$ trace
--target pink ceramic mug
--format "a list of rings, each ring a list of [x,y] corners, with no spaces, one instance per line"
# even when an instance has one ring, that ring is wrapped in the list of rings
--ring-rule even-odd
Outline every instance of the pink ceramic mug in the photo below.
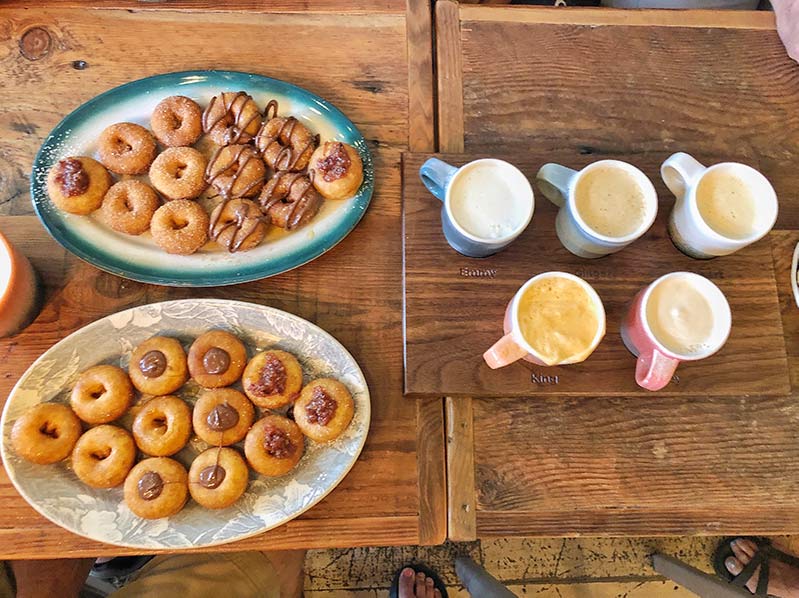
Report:
[[[34,270],[27,258],[22,254],[0,233],[0,337],[4,337],[14,335],[31,322],[37,316],[40,305],[40,291]]]
[[[683,361],[694,361],[706,358],[720,350],[728,338],[731,327],[731,314],[728,302],[720,289],[709,280],[697,274],[686,272],[674,272],[660,277],[637,294],[622,324],[621,333],[624,344],[637,358],[635,377],[639,386],[654,391],[664,388],[671,380],[679,363]],[[673,328],[683,327],[683,334],[698,334],[707,327],[707,333],[702,332],[701,342],[686,342],[681,346],[679,331],[670,330],[666,319],[656,321],[660,313],[669,314],[680,321],[680,325],[671,322]],[[713,314],[709,317],[702,317],[697,320],[698,326],[691,322],[690,305],[686,300],[686,296],[695,294],[702,298],[703,314]],[[675,283],[684,284],[683,289],[690,289],[690,293],[673,293],[673,304],[668,303],[668,293]],[[662,300],[658,294],[653,301],[654,293],[666,293],[666,297]],[[695,310],[694,318],[700,311]]]

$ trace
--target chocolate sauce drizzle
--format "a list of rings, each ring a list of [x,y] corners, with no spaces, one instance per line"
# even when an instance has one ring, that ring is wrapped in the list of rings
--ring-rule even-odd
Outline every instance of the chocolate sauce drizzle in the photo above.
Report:
[[[274,99],[269,101],[265,109],[265,118],[263,123],[255,137],[256,146],[265,154],[270,146],[276,143],[281,147],[274,161],[274,169],[278,171],[295,170],[299,161],[306,153],[310,149],[314,148],[319,142],[319,135],[311,135],[305,145],[298,150],[293,147],[292,139],[295,129],[300,123],[293,115],[284,119],[279,130],[273,135],[267,135],[267,130],[271,122],[278,116],[278,102]],[[263,146],[261,140],[265,140]]]
[[[241,203],[233,208],[233,219],[224,222],[220,221],[221,214],[232,200],[224,200],[215,207],[211,215],[209,235],[213,241],[220,242],[220,238],[225,231],[232,227],[236,230],[233,235],[226,239],[223,243],[230,253],[238,251],[247,239],[257,228],[260,223],[268,220],[264,214],[259,213],[254,215],[250,213],[248,204]]]
[[[209,132],[224,121],[233,121],[225,128],[224,138],[228,145],[240,142],[246,133],[246,129],[261,115],[256,111],[247,121],[243,121],[244,109],[248,102],[253,101],[252,97],[244,91],[240,91],[233,94],[227,93],[233,96],[230,102],[226,101],[224,93],[214,96],[202,114],[202,126],[205,133]],[[212,121],[210,116],[218,100],[222,102],[224,110],[220,112],[219,117]]]
[[[291,209],[286,219],[286,230],[292,230],[304,221],[304,218],[308,212],[318,210],[318,203],[315,190],[313,189],[312,180],[307,174],[295,172],[279,171],[269,181],[262,192],[260,197],[261,209],[266,213],[279,202],[290,203]],[[288,198],[297,197],[292,201],[283,201]]]

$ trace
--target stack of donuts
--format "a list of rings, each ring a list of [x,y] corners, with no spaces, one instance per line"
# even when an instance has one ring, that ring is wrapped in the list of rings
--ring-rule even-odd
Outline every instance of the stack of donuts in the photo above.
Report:
[[[79,480],[95,489],[123,486],[125,503],[136,516],[149,519],[172,516],[183,508],[189,497],[208,509],[223,509],[235,503],[247,489],[251,470],[268,477],[284,476],[296,466],[304,452],[306,438],[319,443],[337,439],[349,425],[354,414],[354,401],[347,387],[333,378],[320,378],[303,385],[303,369],[294,355],[276,348],[259,352],[248,360],[246,347],[237,336],[222,330],[210,330],[194,340],[187,353],[179,340],[164,336],[153,337],[138,345],[131,354],[127,371],[116,365],[96,365],[81,373],[71,391],[69,405],[52,402],[35,405],[13,422],[11,444],[17,455],[35,464],[47,465],[70,459],[72,469]],[[194,436],[193,447],[202,449],[192,460],[188,470],[176,457]],[[192,406],[187,400],[186,384],[191,379],[202,389]]]
[[[271,226],[293,231],[310,221],[318,212],[324,199],[341,200],[354,196],[363,181],[363,166],[359,153],[351,145],[334,141],[323,142],[295,117],[278,115],[278,103],[272,99],[262,111],[251,95],[241,92],[223,92],[213,97],[204,110],[194,100],[183,96],[168,96],[157,105],[150,120],[151,131],[140,125],[127,122],[112,124],[102,131],[98,141],[97,160],[87,156],[67,157],[57,162],[48,173],[47,192],[55,206],[72,214],[87,215],[97,211],[101,221],[117,232],[138,236],[149,230],[155,243],[167,253],[186,255],[196,252],[210,240],[231,252],[250,250],[260,244]],[[206,152],[197,149],[202,138]]]

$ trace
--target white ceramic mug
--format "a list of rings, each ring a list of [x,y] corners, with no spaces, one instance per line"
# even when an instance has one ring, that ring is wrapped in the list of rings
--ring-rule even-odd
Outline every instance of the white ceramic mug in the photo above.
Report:
[[[661,165],[661,175],[664,182],[676,197],[676,202],[669,219],[668,229],[673,242],[683,253],[701,260],[730,254],[757,241],[767,234],[775,224],[778,213],[778,201],[773,187],[763,175],[749,166],[738,163],[720,163],[707,168],[687,153],[677,152],[670,157]],[[740,234],[729,233],[732,213],[721,215],[715,226],[710,222],[708,206],[725,205],[715,194],[722,194],[725,190],[711,191],[711,185],[718,189],[722,185],[733,194],[737,191],[752,198],[751,217],[747,217],[745,222],[739,222],[746,230]]]

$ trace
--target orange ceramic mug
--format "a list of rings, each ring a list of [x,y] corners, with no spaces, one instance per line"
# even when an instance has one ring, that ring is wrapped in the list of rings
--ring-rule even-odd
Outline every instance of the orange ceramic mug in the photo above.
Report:
[[[17,333],[31,322],[38,315],[39,301],[39,288],[35,272],[27,258],[21,253],[0,233],[0,337],[10,336]]]

